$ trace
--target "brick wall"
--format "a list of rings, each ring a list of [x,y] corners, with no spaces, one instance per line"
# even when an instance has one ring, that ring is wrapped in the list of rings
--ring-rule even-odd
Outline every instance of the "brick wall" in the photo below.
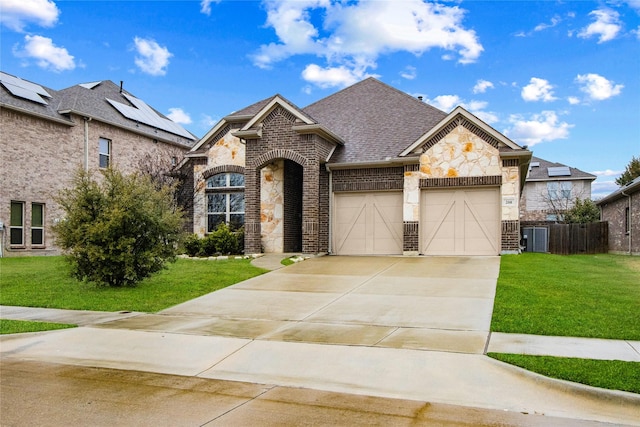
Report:
[[[631,254],[640,254],[640,193],[636,193],[632,195],[630,211],[631,211],[631,233],[627,233],[625,229],[625,216],[626,208],[629,207],[629,199],[625,197],[616,200],[601,207],[602,217],[602,221],[608,221],[609,225],[609,251],[615,253],[629,253],[630,248],[629,243],[631,238]]]
[[[339,192],[342,191],[368,191],[391,190],[402,190],[404,185],[404,167],[383,167],[381,168],[364,168],[358,169],[336,170],[332,172],[333,191]]]
[[[508,252],[512,252],[516,253],[519,252],[520,232],[520,224],[518,220],[503,220],[501,224],[501,249],[502,253]]]
[[[11,201],[20,201],[25,203],[24,221],[24,245],[17,247],[9,246],[8,229],[6,229],[5,256],[28,254],[59,254],[51,228],[54,222],[62,218],[64,214],[54,199],[61,190],[71,185],[73,176],[84,164],[84,151],[85,129],[83,117],[72,115],[75,126],[67,126],[4,108],[0,112],[0,147],[0,177],[3,187],[0,197],[0,220],[9,226]],[[89,157],[89,169],[96,170],[99,164],[99,137],[112,140],[111,156],[112,164],[127,173],[135,171],[140,160],[146,153],[166,157],[177,157],[178,163],[182,158],[185,149],[159,142],[155,143],[153,138],[149,138],[92,120],[88,123]],[[31,203],[41,203],[45,205],[45,246],[31,247]]]
[[[302,249],[302,194],[303,171],[301,166],[289,160],[285,160],[284,165],[284,236],[284,240],[283,244],[284,252],[300,252]]]

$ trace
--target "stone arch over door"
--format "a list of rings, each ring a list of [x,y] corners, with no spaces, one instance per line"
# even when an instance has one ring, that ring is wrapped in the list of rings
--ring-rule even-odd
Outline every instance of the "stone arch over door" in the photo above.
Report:
[[[283,169],[283,198],[282,203],[283,225],[283,240],[281,252],[291,252],[318,253],[318,206],[319,164],[306,158],[296,151],[287,149],[276,149],[265,153],[252,160],[248,159],[245,171],[245,197],[246,201],[245,212],[245,253],[259,253],[265,250],[262,237],[263,232],[262,228],[265,214],[262,210],[263,195],[262,186],[262,171],[271,164],[279,164]]]

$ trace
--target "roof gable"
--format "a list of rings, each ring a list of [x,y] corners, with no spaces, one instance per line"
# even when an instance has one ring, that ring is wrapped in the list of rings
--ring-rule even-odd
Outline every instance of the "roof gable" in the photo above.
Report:
[[[338,147],[331,159],[331,163],[374,162],[396,157],[407,145],[407,141],[414,141],[430,129],[445,117],[445,113],[413,97],[374,78],[368,78],[316,102],[302,110],[344,141],[344,146]]]
[[[478,136],[487,143],[499,150],[522,150],[524,149],[463,108],[459,106],[426,133],[421,136],[401,153],[400,156],[407,156],[413,154],[420,154],[439,142],[443,138],[459,125],[463,126]]]

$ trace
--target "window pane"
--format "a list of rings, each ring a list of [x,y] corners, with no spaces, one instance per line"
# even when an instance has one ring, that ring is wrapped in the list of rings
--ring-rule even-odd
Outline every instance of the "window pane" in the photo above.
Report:
[[[231,173],[230,176],[230,186],[235,187],[243,187],[244,185],[244,176],[243,174],[235,173]]]
[[[232,212],[244,212],[244,193],[230,193],[230,206],[229,211]]]
[[[21,228],[11,228],[10,231],[10,244],[13,245],[22,245],[23,243],[23,229]]]
[[[106,155],[110,154],[110,147],[109,140],[100,137],[99,142],[99,153],[102,154],[106,154]]]
[[[218,174],[208,178],[207,183],[207,188],[213,188],[226,187],[227,185],[227,175],[225,174]]]
[[[42,227],[43,225],[43,207],[45,207],[41,204],[32,204],[32,216],[31,223],[32,227]]]
[[[109,166],[109,156],[101,154],[100,153],[99,160],[99,167],[102,168],[108,168]]]
[[[221,213],[226,212],[226,194],[222,193],[220,194],[212,194],[208,195],[208,204],[207,211],[210,213]]]
[[[225,215],[223,214],[209,214],[208,217],[208,223],[207,232],[212,232],[216,230],[217,226],[221,223],[225,222]]]
[[[32,236],[32,242],[31,240],[32,245],[43,245],[44,243],[44,238],[43,240],[44,234],[44,230],[42,229],[33,229],[31,230]]]
[[[11,209],[10,226],[23,226],[23,202],[11,202]]]
[[[230,217],[230,227],[232,230],[236,230],[240,228],[244,225],[244,214],[231,214]]]

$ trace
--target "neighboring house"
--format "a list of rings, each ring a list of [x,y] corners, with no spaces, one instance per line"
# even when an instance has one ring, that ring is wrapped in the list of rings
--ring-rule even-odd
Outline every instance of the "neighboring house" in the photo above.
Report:
[[[58,91],[0,72],[0,183],[0,211],[2,255],[37,254],[58,253],[51,231],[51,225],[63,217],[63,213],[54,199],[60,190],[71,185],[73,176],[79,168],[95,170],[113,165],[125,172],[136,171],[143,160],[179,163],[188,149],[196,142],[196,137],[111,81],[104,81],[81,84]]]
[[[531,161],[522,196],[520,207],[520,218],[522,226],[539,225],[561,221],[563,213],[574,206],[576,198],[591,199],[591,184],[597,176],[560,163],[551,162],[534,156]]]
[[[194,177],[193,230],[200,236],[212,231],[222,222],[245,227],[245,253],[278,252],[329,253],[344,255],[399,254],[456,255],[494,255],[519,251],[520,230],[519,207],[520,194],[532,154],[459,106],[447,114],[373,78],[369,78],[301,109],[278,94],[224,117],[191,150],[183,167],[190,169]]]
[[[631,182],[612,193],[596,202],[601,211],[601,220],[609,222],[609,251],[615,253],[623,253],[636,255],[640,255],[640,177],[637,177]]]

